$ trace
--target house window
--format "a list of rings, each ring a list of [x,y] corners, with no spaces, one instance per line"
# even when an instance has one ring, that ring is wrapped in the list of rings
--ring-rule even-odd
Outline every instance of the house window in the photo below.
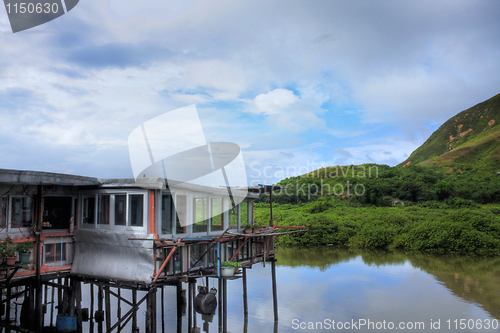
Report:
[[[44,253],[45,257],[45,264],[49,264],[51,263],[55,264],[58,263],[61,265],[66,262],[67,255],[66,250],[66,244],[64,243],[57,243],[53,244],[45,244],[45,249]]]
[[[83,200],[83,205],[82,209],[83,215],[83,219],[82,219],[84,224],[91,224],[93,225],[95,221],[95,197],[91,196],[93,197],[84,197]]]
[[[44,202],[43,227],[51,229],[69,229],[70,225],[70,219],[72,215],[72,197],[62,197],[56,196],[54,197],[45,197]]]
[[[199,198],[193,198],[193,215],[194,221],[193,228],[193,232],[207,232],[208,220],[208,198],[204,197]]]
[[[98,198],[98,224],[100,224],[109,225],[110,213],[110,195],[99,195]]]
[[[114,198],[115,203],[114,206],[114,224],[117,225],[125,226],[126,224],[126,195],[124,194],[122,195],[115,195]]]
[[[222,198],[212,198],[211,201],[212,216],[210,219],[210,231],[219,231],[223,230],[224,217],[223,210],[223,203]]]
[[[185,195],[177,195],[176,198],[176,216],[177,214],[176,223],[176,232],[177,234],[186,233],[187,211],[187,196]]]
[[[144,215],[143,210],[144,202],[144,196],[141,194],[131,194],[133,195],[129,195],[129,199],[130,219],[130,225],[133,226],[138,226],[142,227],[143,225],[143,219]]]
[[[29,227],[32,223],[32,199],[28,197],[12,197],[11,217],[12,225],[15,227]]]
[[[173,199],[171,194],[164,193],[162,194],[161,205],[161,233],[164,234],[171,234],[172,232],[172,220],[174,210]]]
[[[6,216],[8,201],[7,197],[1,197],[0,200],[0,226],[1,228],[5,228],[7,225],[7,214]]]

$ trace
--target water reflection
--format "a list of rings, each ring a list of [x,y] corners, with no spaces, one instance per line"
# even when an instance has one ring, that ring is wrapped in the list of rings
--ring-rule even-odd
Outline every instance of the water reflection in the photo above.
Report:
[[[412,324],[423,323],[420,333],[430,331],[431,323],[439,323],[442,330],[455,331],[454,320],[464,319],[484,322],[500,319],[500,257],[485,258],[453,256],[441,256],[395,252],[369,252],[330,248],[308,249],[290,249],[280,248],[277,253],[277,266],[279,322],[274,324],[271,276],[271,265],[256,265],[251,269],[247,269],[248,281],[248,318],[244,317],[242,293],[242,279],[227,282],[228,332],[273,332],[287,333],[307,330],[296,329],[303,323],[307,325],[321,323],[324,327],[314,330],[318,332],[332,331],[325,325],[334,322],[350,323],[363,321]],[[176,331],[177,323],[174,287],[165,287],[164,292],[165,307],[163,316],[158,303],[157,327],[167,332]],[[197,315],[198,332],[218,332],[218,316],[209,317]],[[480,329],[466,327],[459,332],[484,332],[485,328]],[[178,332],[188,332],[186,314],[182,319],[182,328]],[[217,282],[210,280],[208,287],[217,287]],[[374,330],[362,327],[356,331],[366,332]],[[491,329],[485,331],[497,332],[499,329]],[[198,284],[203,285],[203,279],[199,279]],[[397,329],[404,332],[410,329]],[[139,314],[146,310],[141,308]]]
[[[279,268],[278,272],[281,320],[284,313],[289,317],[290,324],[280,320],[280,332],[293,331],[291,321],[297,318],[301,321],[321,321],[325,318],[347,321],[363,319],[375,321],[421,321],[427,324],[428,329],[431,320],[435,321],[441,319],[441,329],[447,320],[464,319],[485,320],[500,319],[500,257],[486,258],[451,256],[438,256],[422,254],[407,254],[399,252],[372,252],[327,248],[302,250],[294,249],[280,249],[277,255]],[[301,281],[306,292],[295,290],[294,297],[289,298],[288,294]],[[462,331],[476,331],[468,328]]]

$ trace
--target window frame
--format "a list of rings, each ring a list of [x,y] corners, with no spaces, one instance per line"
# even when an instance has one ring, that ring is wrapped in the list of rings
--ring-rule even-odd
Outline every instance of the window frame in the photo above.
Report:
[[[100,189],[102,190],[86,191],[81,191],[82,208],[79,216],[81,221],[80,227],[85,228],[108,230],[130,231],[133,232],[147,233],[148,227],[148,213],[149,201],[148,190],[107,189]],[[143,199],[142,226],[131,226],[131,203],[130,205],[132,195],[141,195]],[[116,202],[115,197],[117,195],[126,195],[125,202],[126,205],[125,210],[125,221],[126,225],[115,225],[115,206]],[[110,195],[109,204],[109,212],[108,214],[109,224],[99,224],[99,197],[104,195]],[[83,223],[83,212],[84,214],[83,204],[84,198],[94,197],[94,224]]]
[[[21,233],[21,232],[26,230],[26,231],[31,227],[29,226],[13,226],[12,223],[13,211],[12,206],[14,197],[15,198],[29,198],[31,201],[30,207],[31,215],[31,224],[33,224],[34,214],[33,210],[34,208],[34,202],[33,198],[27,195],[9,195],[8,198],[8,204],[7,225],[7,229],[6,227],[7,232],[12,232]]]

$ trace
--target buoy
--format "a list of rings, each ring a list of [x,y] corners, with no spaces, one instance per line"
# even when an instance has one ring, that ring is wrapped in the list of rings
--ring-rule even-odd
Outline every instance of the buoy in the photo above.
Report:
[[[194,310],[198,313],[204,315],[214,314],[217,307],[217,301],[216,297],[217,289],[212,287],[208,292],[208,288],[203,286],[198,286],[199,294],[195,297],[194,302]]]

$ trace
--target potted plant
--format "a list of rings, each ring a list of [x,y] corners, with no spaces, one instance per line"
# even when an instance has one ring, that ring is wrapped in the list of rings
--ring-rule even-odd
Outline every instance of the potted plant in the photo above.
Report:
[[[242,265],[238,262],[234,262],[227,260],[224,262],[223,263],[221,269],[221,276],[233,276],[241,266]]]
[[[7,237],[3,240],[2,244],[5,250],[5,257],[6,265],[7,265],[11,266],[15,264],[17,258],[15,248],[12,240],[10,236],[5,236]]]
[[[240,262],[233,262],[234,274],[235,272],[235,274],[240,272],[240,269],[242,266]]]
[[[19,254],[19,259],[20,263],[25,264],[29,263],[30,262],[31,252],[34,246],[33,242],[21,242],[16,245],[15,249]]]
[[[249,234],[253,232],[253,229],[251,224],[247,223],[246,223],[244,227],[244,232],[245,234]]]
[[[253,231],[254,233],[258,233],[261,232],[262,228],[262,226],[256,221],[254,221],[253,224]]]

